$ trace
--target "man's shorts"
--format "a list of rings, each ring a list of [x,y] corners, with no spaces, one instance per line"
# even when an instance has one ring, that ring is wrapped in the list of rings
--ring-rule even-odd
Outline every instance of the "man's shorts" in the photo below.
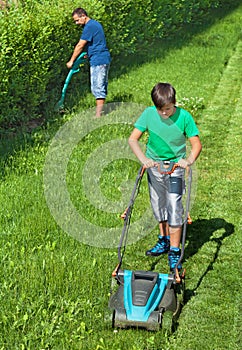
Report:
[[[156,167],[152,167],[147,169],[148,182],[149,190],[150,200],[154,215],[158,222],[167,221],[170,226],[178,227],[183,225],[183,217],[184,211],[182,201],[182,196],[185,192],[185,182],[184,178],[185,174],[185,170],[181,168],[176,168],[174,172],[170,175],[166,174],[161,174]]]
[[[91,90],[92,93],[96,99],[105,99],[107,94],[108,78],[108,74],[110,65],[108,64],[104,64],[106,65],[91,66],[90,69]]]

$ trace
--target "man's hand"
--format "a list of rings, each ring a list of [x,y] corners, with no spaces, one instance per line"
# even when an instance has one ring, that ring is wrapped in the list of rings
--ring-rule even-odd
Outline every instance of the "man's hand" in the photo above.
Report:
[[[75,47],[72,55],[70,59],[66,64],[66,66],[70,69],[71,69],[74,63],[74,62],[79,55],[83,52],[84,48],[87,43],[87,41],[85,40],[80,39],[78,43],[77,43]]]
[[[66,64],[67,68],[71,69],[73,65],[73,61],[68,61]]]

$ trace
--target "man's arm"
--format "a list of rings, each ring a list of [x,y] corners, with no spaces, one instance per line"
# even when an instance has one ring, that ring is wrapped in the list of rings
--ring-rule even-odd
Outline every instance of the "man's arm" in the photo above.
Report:
[[[84,48],[87,43],[87,41],[85,40],[80,39],[80,40],[75,47],[72,55],[70,60],[66,64],[68,68],[72,68],[73,64],[75,60],[81,53],[84,49]]]

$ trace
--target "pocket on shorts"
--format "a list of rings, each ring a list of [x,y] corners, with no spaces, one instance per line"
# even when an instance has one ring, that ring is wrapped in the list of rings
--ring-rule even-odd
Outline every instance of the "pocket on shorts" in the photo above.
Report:
[[[180,177],[175,177],[171,176],[169,180],[169,193],[173,193],[181,195],[183,194],[183,190],[184,186],[183,185],[184,183],[182,178]]]

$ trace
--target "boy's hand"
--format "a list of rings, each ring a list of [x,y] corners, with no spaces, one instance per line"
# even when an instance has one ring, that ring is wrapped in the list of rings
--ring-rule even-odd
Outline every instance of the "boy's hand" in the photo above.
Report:
[[[185,159],[180,159],[177,164],[178,166],[185,169],[189,166],[191,165],[189,161]]]
[[[146,169],[148,168],[157,166],[157,162],[156,162],[151,159],[147,158],[145,159],[147,160],[143,161],[143,165]]]

